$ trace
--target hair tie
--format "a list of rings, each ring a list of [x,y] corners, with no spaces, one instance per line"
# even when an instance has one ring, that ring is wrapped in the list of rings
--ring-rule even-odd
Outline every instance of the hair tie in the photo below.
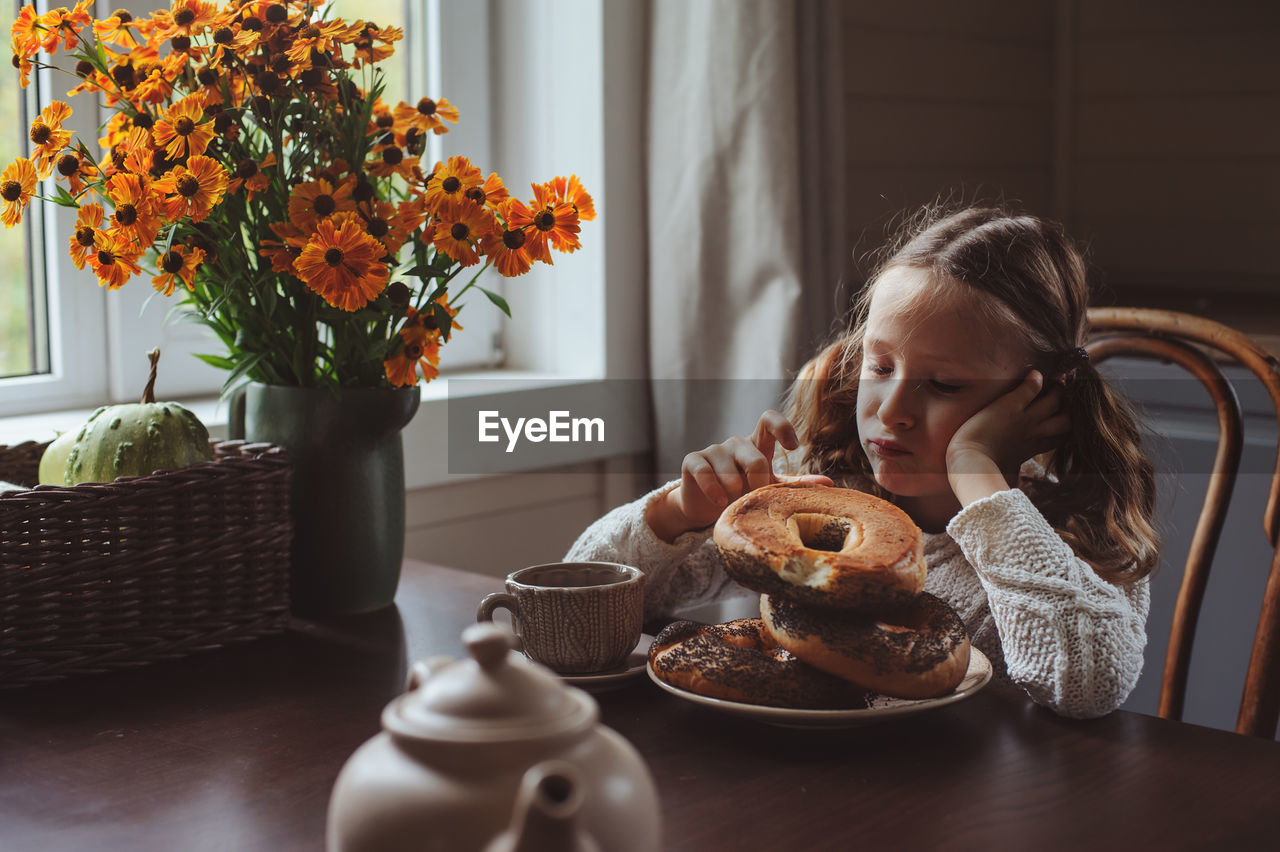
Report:
[[[1089,361],[1088,351],[1082,347],[1077,347],[1066,351],[1056,358],[1056,372],[1068,376],[1072,374],[1080,367]]]

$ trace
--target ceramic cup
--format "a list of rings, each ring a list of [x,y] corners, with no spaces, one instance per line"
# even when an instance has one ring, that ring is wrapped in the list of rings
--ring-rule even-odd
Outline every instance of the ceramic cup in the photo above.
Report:
[[[510,573],[505,581],[506,592],[486,595],[477,611],[477,621],[491,621],[495,609],[509,609],[523,650],[532,659],[560,673],[573,674],[607,671],[622,665],[641,637],[644,574],[634,567],[609,562],[564,562],[532,566]]]

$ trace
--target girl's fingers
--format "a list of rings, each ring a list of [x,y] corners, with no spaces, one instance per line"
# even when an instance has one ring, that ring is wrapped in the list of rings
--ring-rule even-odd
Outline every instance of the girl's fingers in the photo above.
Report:
[[[776,443],[780,443],[784,449],[795,450],[799,444],[795,428],[785,416],[779,412],[771,409],[764,412],[759,419],[751,438],[751,443],[755,445],[767,460],[771,463]]]
[[[752,442],[741,438],[734,438],[726,442],[726,447],[732,455],[737,468],[745,479],[747,490],[753,490],[775,481],[772,469],[771,459]]]
[[[703,452],[704,457],[709,461],[727,502],[734,500],[748,489],[748,484],[745,476],[739,465],[736,457],[727,444],[719,444],[706,448]]]
[[[1040,418],[1047,418],[1059,412],[1062,406],[1062,392],[1061,388],[1051,385],[1049,389],[1032,401],[1026,408],[1028,415]]]
[[[1022,384],[1013,392],[1024,400],[1024,406],[1028,405],[1038,396],[1044,385],[1044,376],[1040,371],[1032,369],[1024,378]]]
[[[723,506],[728,504],[727,496],[709,460],[701,453],[689,453],[682,462],[682,492],[686,513],[691,509],[690,501],[696,499],[695,495],[700,495],[712,505]]]

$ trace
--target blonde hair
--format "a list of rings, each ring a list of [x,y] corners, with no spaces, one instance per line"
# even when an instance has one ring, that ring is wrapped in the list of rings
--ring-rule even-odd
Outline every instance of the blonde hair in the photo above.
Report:
[[[955,281],[964,289],[990,297],[971,300],[985,315],[983,319],[1019,334],[1032,352],[1032,366],[1050,376],[1064,375],[1063,405],[1073,427],[1060,446],[1041,460],[1051,477],[1024,482],[1024,490],[1064,540],[1106,580],[1125,583],[1148,575],[1158,564],[1159,539],[1154,524],[1155,490],[1153,466],[1142,451],[1136,417],[1131,407],[1078,352],[1088,337],[1086,265],[1079,251],[1057,224],[991,207],[972,207],[949,213],[930,207],[915,218],[915,224],[896,239],[854,306],[849,328],[804,366],[788,393],[787,410],[806,448],[801,466],[806,472],[851,475],[859,486],[888,497],[876,484],[857,433],[856,402],[868,308],[877,282],[887,269],[905,267],[926,270],[935,282]]]

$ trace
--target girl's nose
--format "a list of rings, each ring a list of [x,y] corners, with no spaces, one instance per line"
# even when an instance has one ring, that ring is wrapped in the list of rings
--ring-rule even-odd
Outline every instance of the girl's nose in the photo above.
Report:
[[[885,426],[892,429],[908,429],[915,423],[914,402],[914,392],[917,382],[898,379],[887,382],[884,391],[884,396],[878,411],[878,417]]]

